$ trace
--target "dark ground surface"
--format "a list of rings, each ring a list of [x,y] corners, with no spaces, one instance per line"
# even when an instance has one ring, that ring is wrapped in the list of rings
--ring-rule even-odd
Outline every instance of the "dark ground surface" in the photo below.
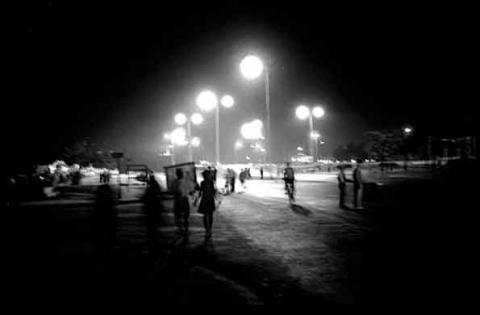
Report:
[[[115,246],[101,265],[93,254],[90,205],[27,206],[5,212],[2,221],[6,244],[3,257],[7,297],[21,301],[58,299],[82,302],[109,297],[120,303],[140,299],[166,305],[206,306],[210,305],[275,306],[354,304],[359,305],[440,305],[446,303],[464,305],[472,302],[476,294],[469,284],[475,284],[477,223],[474,199],[478,193],[473,174],[469,172],[464,175],[417,178],[390,178],[374,198],[367,196],[371,202],[367,210],[361,211],[334,209],[335,215],[329,216],[307,207],[292,208],[288,215],[298,219],[283,219],[281,215],[252,218],[250,213],[229,215],[228,208],[255,208],[255,199],[240,195],[224,198],[224,212],[217,213],[213,239],[204,243],[201,216],[192,215],[192,234],[188,242],[175,233],[170,212],[171,202],[166,200],[159,230],[159,243],[153,248],[148,245],[142,203],[120,204]],[[313,252],[284,249],[273,250],[261,245],[285,241],[281,238],[275,239],[262,224],[275,225],[282,229],[291,224],[293,237],[305,237],[299,229],[303,222],[309,226],[322,226],[322,232],[312,232],[312,239],[322,239],[324,251]],[[346,230],[347,224],[363,228],[360,236]],[[319,183],[328,191],[336,193],[334,183]],[[259,213],[276,206],[257,203]],[[311,259],[314,265],[309,269],[301,262]],[[319,261],[320,255],[331,256],[337,259]]]

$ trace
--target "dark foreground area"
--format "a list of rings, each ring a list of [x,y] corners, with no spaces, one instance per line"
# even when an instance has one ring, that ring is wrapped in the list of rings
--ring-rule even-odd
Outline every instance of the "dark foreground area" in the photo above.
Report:
[[[111,247],[103,251],[98,243],[99,237],[108,244],[108,233],[100,236],[93,220],[91,204],[24,206],[6,211],[2,219],[6,245],[3,255],[5,287],[9,298],[21,301],[62,299],[80,303],[98,299],[112,299],[120,304],[139,299],[165,305],[204,306],[227,305],[258,306],[335,305],[339,302],[325,294],[306,289],[305,285],[287,275],[296,267],[276,263],[274,256],[251,240],[242,236],[224,212],[216,218],[214,239],[202,241],[203,233],[201,228],[193,229],[189,240],[175,233],[170,200],[164,200],[164,209],[158,221],[156,236],[148,235],[143,203],[131,202],[117,205],[118,215]],[[341,303],[360,305],[408,305],[421,304],[430,305],[449,303],[464,305],[472,301],[475,293],[467,283],[474,283],[473,276],[476,272],[476,207],[474,201],[477,192],[473,169],[466,172],[453,172],[434,177],[392,179],[382,187],[377,198],[360,215],[369,232],[352,242],[343,237],[340,230],[337,238],[329,241],[328,249],[346,257],[346,263],[336,273],[345,275],[341,281],[352,292],[349,299]],[[201,217],[191,216],[191,226],[202,227]],[[232,207],[244,206],[242,199],[229,199]],[[319,262],[331,269],[340,268],[325,261]],[[229,256],[221,255],[222,251],[229,252]],[[350,208],[343,215],[346,219]]]

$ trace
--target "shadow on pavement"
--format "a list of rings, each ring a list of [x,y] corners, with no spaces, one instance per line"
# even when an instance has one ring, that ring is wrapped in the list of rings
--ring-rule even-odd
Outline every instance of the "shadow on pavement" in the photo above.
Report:
[[[300,215],[307,216],[307,217],[312,215],[312,211],[300,205],[296,204],[291,204],[293,205],[290,205],[291,210],[296,213]]]

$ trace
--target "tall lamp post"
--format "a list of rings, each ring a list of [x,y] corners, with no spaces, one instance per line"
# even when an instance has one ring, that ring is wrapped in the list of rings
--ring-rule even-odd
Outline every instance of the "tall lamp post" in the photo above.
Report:
[[[183,125],[186,124],[187,130],[188,152],[188,157],[189,161],[193,161],[193,156],[192,145],[195,146],[192,142],[191,129],[191,124],[199,125],[203,122],[203,118],[201,114],[199,113],[195,113],[191,115],[190,119],[187,119],[186,115],[182,113],[179,113],[175,115],[174,119],[175,123],[179,125]]]
[[[271,140],[270,117],[270,91],[269,74],[268,67],[266,67],[260,58],[254,55],[248,55],[243,58],[240,64],[240,70],[243,76],[248,79],[251,80],[255,79],[265,72],[264,76],[265,82],[265,92],[266,118],[266,133],[265,137],[266,147],[266,153],[265,157],[266,161],[270,162],[271,156],[270,151],[271,153]]]
[[[215,109],[215,127],[216,143],[215,147],[216,157],[216,164],[219,165],[220,163],[220,137],[219,133],[220,125],[220,115],[217,96],[211,91],[206,90],[202,92],[197,96],[196,103],[201,110],[208,111]],[[220,102],[223,107],[229,108],[234,105],[234,100],[232,96],[228,95],[225,95],[221,98]]]
[[[413,132],[413,128],[412,127],[407,125],[403,127],[402,131],[404,139],[404,170],[407,171],[408,169],[408,152],[409,154],[408,145],[409,145],[408,141]]]
[[[316,145],[320,135],[318,132],[313,129],[313,118],[319,118],[323,117],[325,113],[322,107],[318,106],[314,107],[311,111],[308,106],[304,105],[299,105],[296,110],[296,117],[302,120],[309,119],[309,131],[308,140],[309,148],[309,152],[315,159],[314,146],[314,142]]]

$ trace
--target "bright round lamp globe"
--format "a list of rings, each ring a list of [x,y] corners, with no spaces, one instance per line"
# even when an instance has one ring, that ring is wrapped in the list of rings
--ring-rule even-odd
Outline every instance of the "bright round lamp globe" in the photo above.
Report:
[[[310,114],[310,111],[308,107],[304,105],[301,105],[297,107],[296,111],[296,115],[298,118],[303,120],[304,119],[308,118]]]
[[[192,123],[196,125],[198,125],[202,123],[203,121],[203,116],[199,113],[194,113],[193,115],[192,113],[191,119]]]
[[[323,117],[325,113],[322,107],[321,107],[318,106],[313,108],[312,113],[315,118],[319,118]]]
[[[179,114],[175,115],[174,120],[176,124],[181,125],[185,124],[187,120],[186,116],[182,113],[177,113]]]
[[[221,103],[224,107],[229,108],[233,106],[234,104],[234,100],[232,96],[228,95],[224,95],[221,99]]]
[[[248,79],[254,79],[258,77],[262,74],[264,67],[262,61],[257,57],[253,55],[248,55],[242,60],[240,64],[240,68],[242,75]]]
[[[200,138],[196,137],[193,137],[191,140],[191,145],[195,147],[198,147],[200,144]]]
[[[176,128],[171,132],[170,137],[171,141],[175,144],[180,145],[184,142],[185,142],[186,134],[186,132],[184,128]]]
[[[196,100],[196,103],[199,108],[203,110],[208,111],[214,109],[217,105],[218,101],[216,96],[213,92],[209,91],[202,91],[198,96]]]
[[[251,126],[256,129],[261,129],[263,126],[263,124],[261,120],[257,119],[255,119],[255,120],[251,122]]]

